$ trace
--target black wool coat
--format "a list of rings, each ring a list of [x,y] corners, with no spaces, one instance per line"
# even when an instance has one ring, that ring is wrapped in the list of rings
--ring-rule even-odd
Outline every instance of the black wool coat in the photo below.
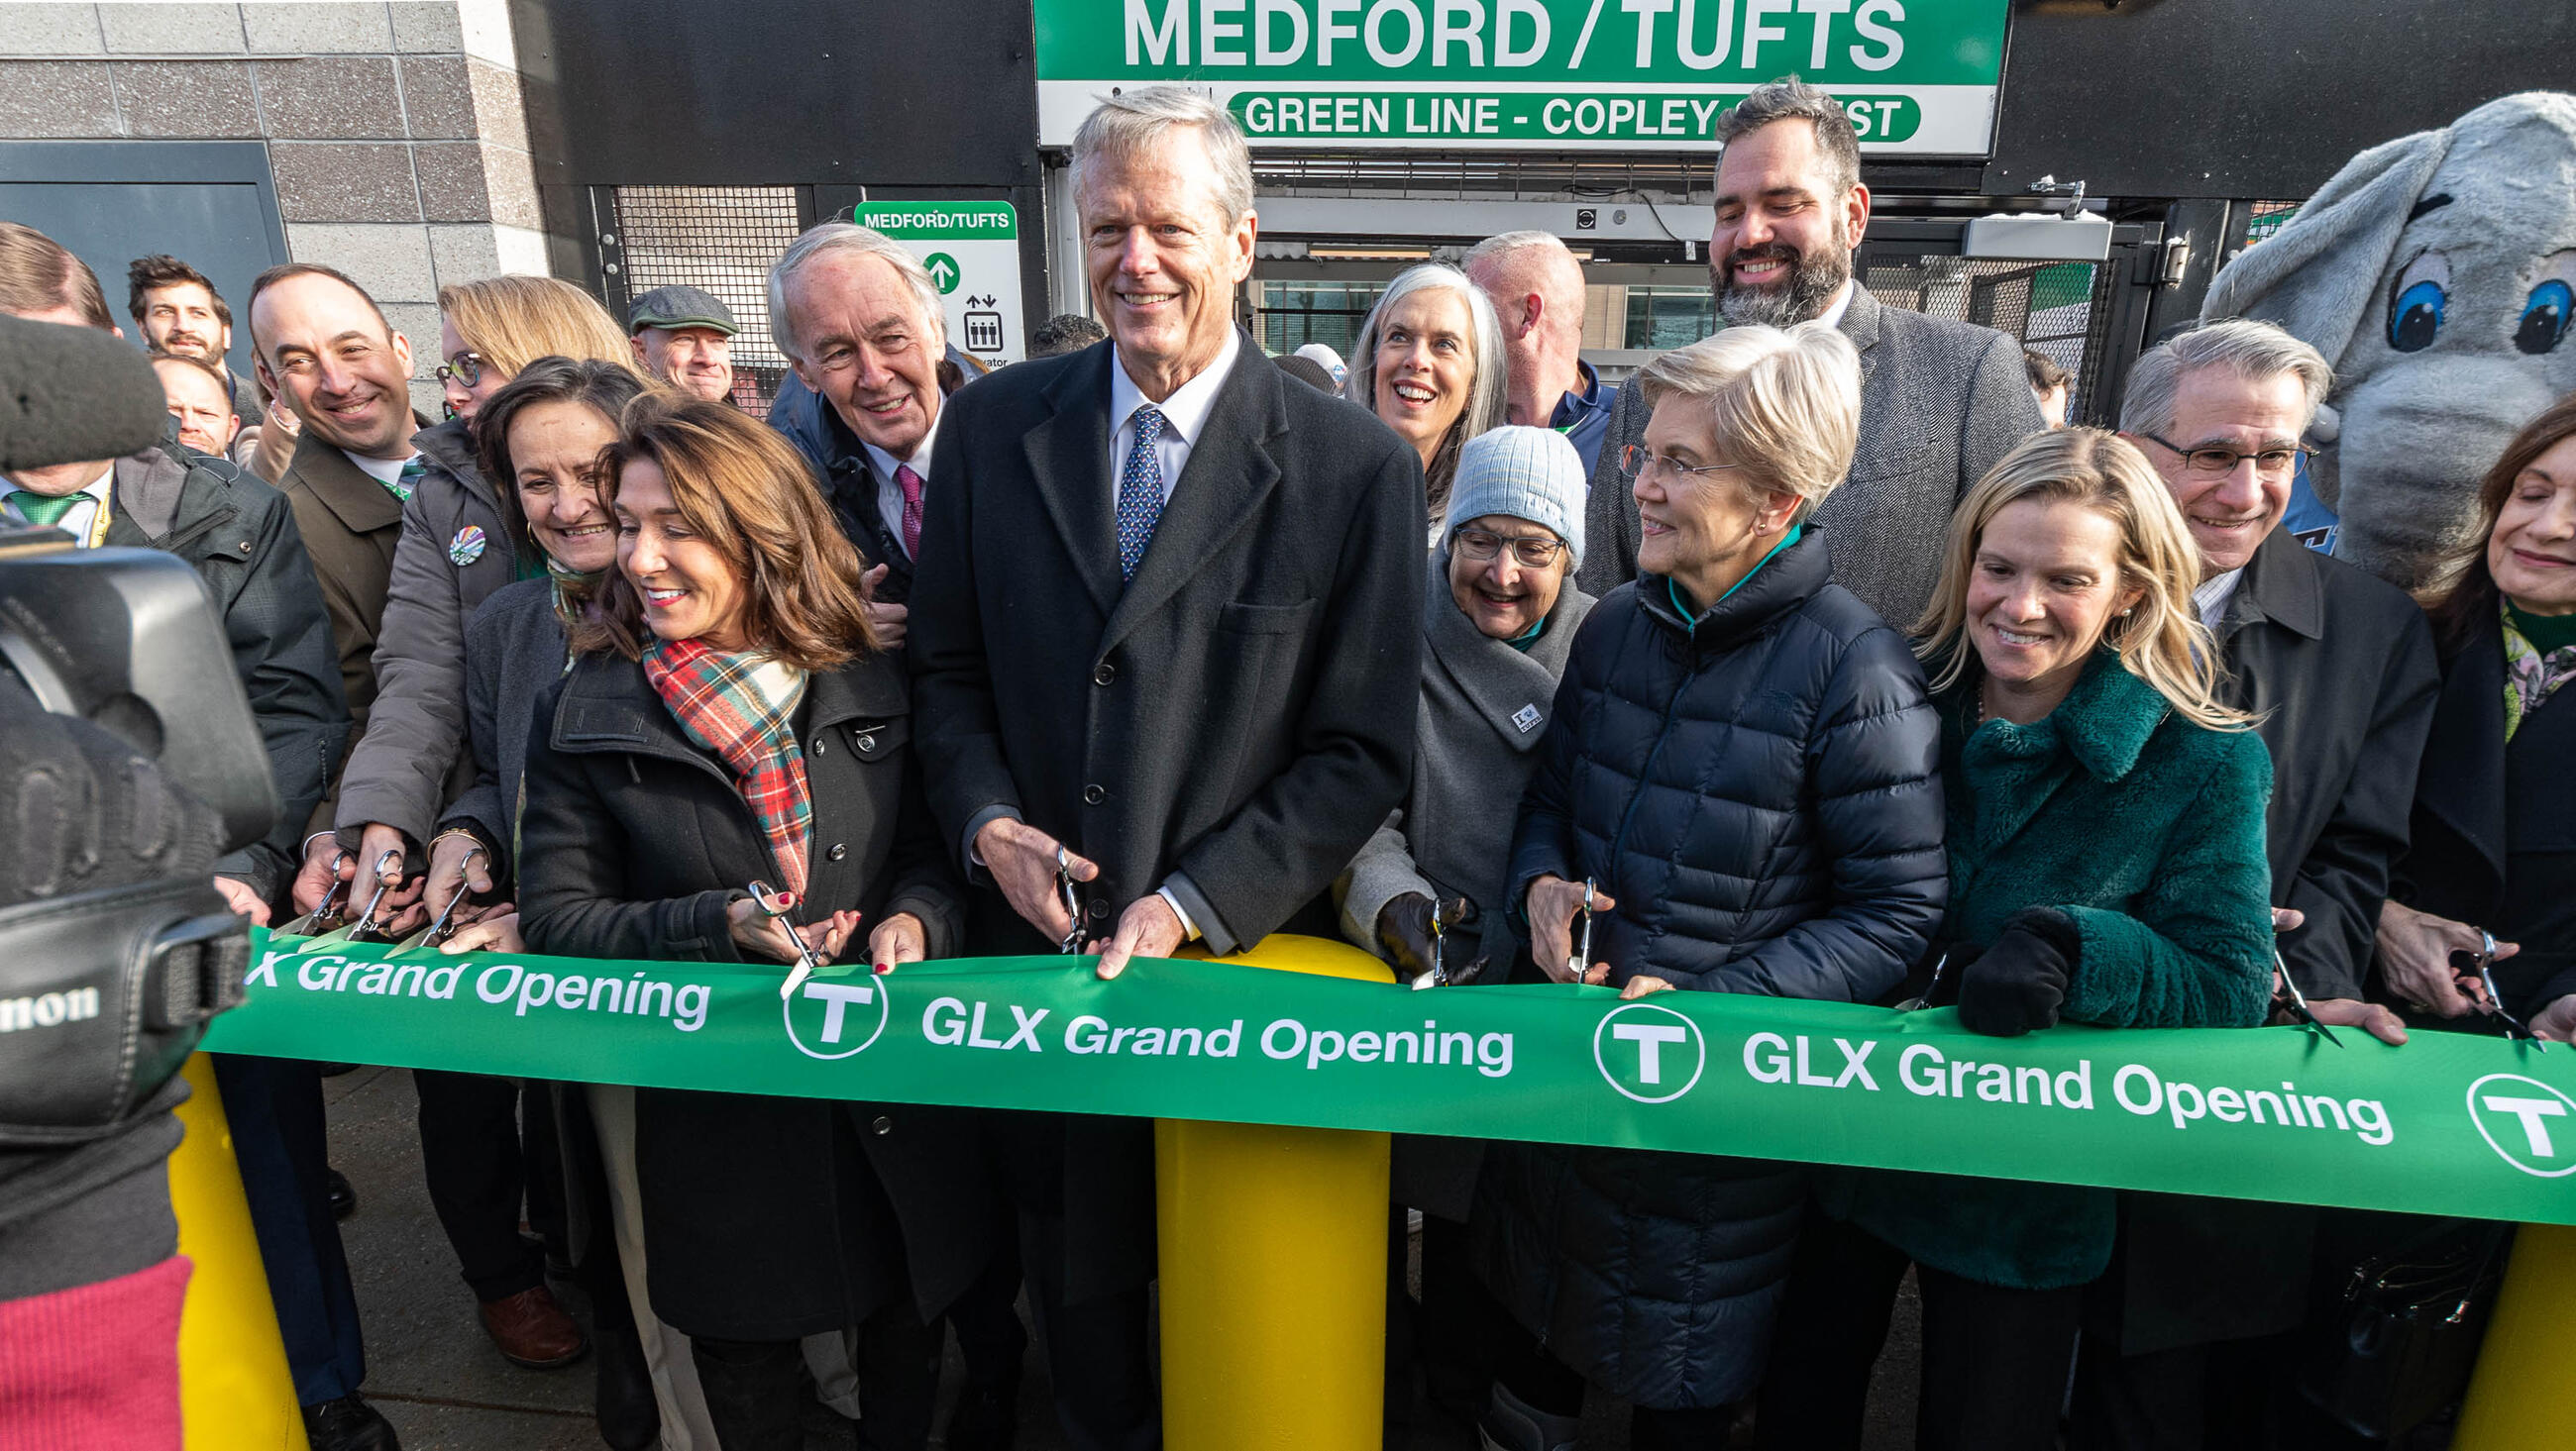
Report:
[[[1215,951],[1252,945],[1308,906],[1317,935],[1333,935],[1328,886],[1403,798],[1414,744],[1422,622],[1424,484],[1418,456],[1381,422],[1286,377],[1240,332],[1237,355],[1133,579],[1120,580],[1108,405],[1113,345],[1014,366],[953,394],[943,418],[912,594],[909,643],[928,796],[949,848],[962,854],[977,825],[1010,812],[1100,864],[1083,893],[1085,926],[1105,934],[1128,905],[1168,885]],[[1140,1284],[1151,1274],[1151,1135],[1142,1121],[1076,1121],[1066,1151],[1069,1292],[1075,1299]],[[973,951],[1055,951],[988,886],[972,902]]]
[[[1652,974],[1683,988],[1869,1002],[1897,984],[1940,924],[1949,887],[1938,723],[1908,642],[1829,578],[1825,537],[1812,527],[1692,626],[1683,622],[1658,575],[1613,590],[1578,634],[1524,805],[1512,859],[1511,914],[1525,932],[1527,883],[1544,872],[1577,882],[1590,875],[1619,905],[1594,923],[1593,950],[1619,981]],[[1740,1399],[1758,1385],[1805,1198],[1805,1176],[1792,1165],[1719,1156],[1496,1143],[1487,1158],[1474,1217],[1479,1269],[1502,1303],[1565,1363],[1618,1396],[1659,1408],[1715,1406]]]
[[[2525,1021],[2558,998],[2576,992],[2576,771],[2576,686],[2563,685],[2521,722],[2509,745],[2503,736],[2505,664],[2500,623],[2481,619],[2446,659],[2442,694],[2417,787],[2410,846],[2391,894],[2419,910],[2488,929],[2521,950],[2492,969],[2506,1009]],[[2475,1032],[2495,1032],[2492,1020],[2476,1016],[2442,1025]]]
[[[2359,998],[2371,964],[2379,907],[2387,895],[2392,863],[2406,851],[2417,773],[2441,681],[2434,643],[2421,611],[2405,593],[2356,567],[2314,552],[2276,528],[2250,558],[2217,628],[2226,670],[2220,693],[2225,703],[2253,713],[2276,774],[2266,820],[2272,904],[2304,912],[2304,927],[2279,939],[2284,963],[2310,998]],[[2095,1332],[2130,1354],[2271,1334],[2297,1326],[2307,1315],[2308,1268],[2317,1212],[2306,1206],[2131,1192],[2122,1196],[2120,1253],[2091,1298]]]
[[[637,1091],[637,1152],[651,1300],[662,1318],[688,1334],[771,1342],[844,1327],[907,1295],[925,1317],[938,1314],[981,1270],[989,1245],[991,1192],[961,1110],[648,1089]],[[635,662],[589,655],[541,699],[527,750],[519,880],[523,933],[533,951],[568,957],[740,962],[724,914],[752,878],[777,880],[767,842],[726,767],[690,742]],[[958,940],[954,876],[921,810],[903,676],[882,654],[810,678],[794,727],[805,748],[814,808],[810,877],[798,921],[853,907],[866,914],[860,932],[898,912],[921,918],[932,957],[954,954]]]

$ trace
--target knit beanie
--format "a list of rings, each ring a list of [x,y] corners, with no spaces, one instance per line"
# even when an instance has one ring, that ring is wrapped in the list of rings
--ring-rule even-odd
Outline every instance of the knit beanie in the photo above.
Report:
[[[1576,448],[1565,436],[1549,428],[1503,425],[1469,440],[1461,449],[1447,505],[1444,550],[1460,526],[1482,517],[1500,515],[1532,522],[1555,532],[1567,545],[1572,568],[1580,565],[1589,481]]]

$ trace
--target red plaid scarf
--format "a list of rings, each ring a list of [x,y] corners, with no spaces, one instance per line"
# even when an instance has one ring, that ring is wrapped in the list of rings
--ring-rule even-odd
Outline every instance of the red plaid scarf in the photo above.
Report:
[[[785,889],[801,896],[806,887],[812,811],[806,767],[789,722],[803,691],[804,673],[795,671],[795,685],[780,698],[772,696],[757,673],[771,662],[758,654],[717,652],[695,640],[656,643],[641,659],[646,675],[686,734],[699,746],[715,752],[734,774],[741,794],[761,824]]]

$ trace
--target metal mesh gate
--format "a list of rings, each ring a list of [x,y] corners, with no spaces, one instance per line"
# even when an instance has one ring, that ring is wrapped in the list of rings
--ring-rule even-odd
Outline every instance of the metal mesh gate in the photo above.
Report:
[[[766,270],[801,230],[798,187],[623,186],[596,190],[607,304],[622,326],[633,298],[660,286],[685,283],[715,294],[733,313],[741,329],[732,344],[736,404],[764,414],[789,364],[769,331],[765,291]]]
[[[2109,284],[2116,267],[2110,264],[1969,259],[1953,255],[1875,256],[1868,257],[1863,280],[1882,304],[1996,328],[2056,362],[2071,374],[2069,418],[2088,418],[2094,382],[2108,343]]]

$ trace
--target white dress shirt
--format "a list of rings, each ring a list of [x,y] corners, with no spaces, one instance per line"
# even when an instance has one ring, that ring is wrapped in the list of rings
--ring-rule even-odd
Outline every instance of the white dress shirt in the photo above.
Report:
[[[909,458],[899,460],[882,448],[862,440],[862,445],[876,482],[876,496],[880,517],[897,544],[910,557],[909,549],[905,548],[901,524],[904,501],[894,473],[898,467],[909,466],[924,482],[926,508],[926,486],[940,420],[945,412],[944,405],[934,414],[930,428]]]
[[[113,460],[98,477],[79,492],[81,497],[52,527],[69,533],[85,548],[99,511],[107,501],[113,477]],[[30,522],[13,500],[4,505],[9,516],[20,523]],[[13,482],[0,489],[0,496],[18,491]]]
[[[397,482],[403,468],[417,452],[395,459],[382,459],[365,456],[343,449],[344,456],[362,471],[390,489]]]
[[[1209,366],[1175,390],[1168,398],[1156,405],[1166,422],[1155,445],[1167,505],[1193,446],[1203,433],[1217,397],[1240,354],[1240,334],[1229,325],[1222,351]],[[1110,399],[1112,438],[1108,474],[1113,514],[1126,461],[1137,435],[1132,415],[1149,401],[1129,375],[1122,359],[1113,353]]]
[[[1816,319],[1830,328],[1838,329],[1851,303],[1858,280],[1847,278],[1838,291],[1834,299]]]

